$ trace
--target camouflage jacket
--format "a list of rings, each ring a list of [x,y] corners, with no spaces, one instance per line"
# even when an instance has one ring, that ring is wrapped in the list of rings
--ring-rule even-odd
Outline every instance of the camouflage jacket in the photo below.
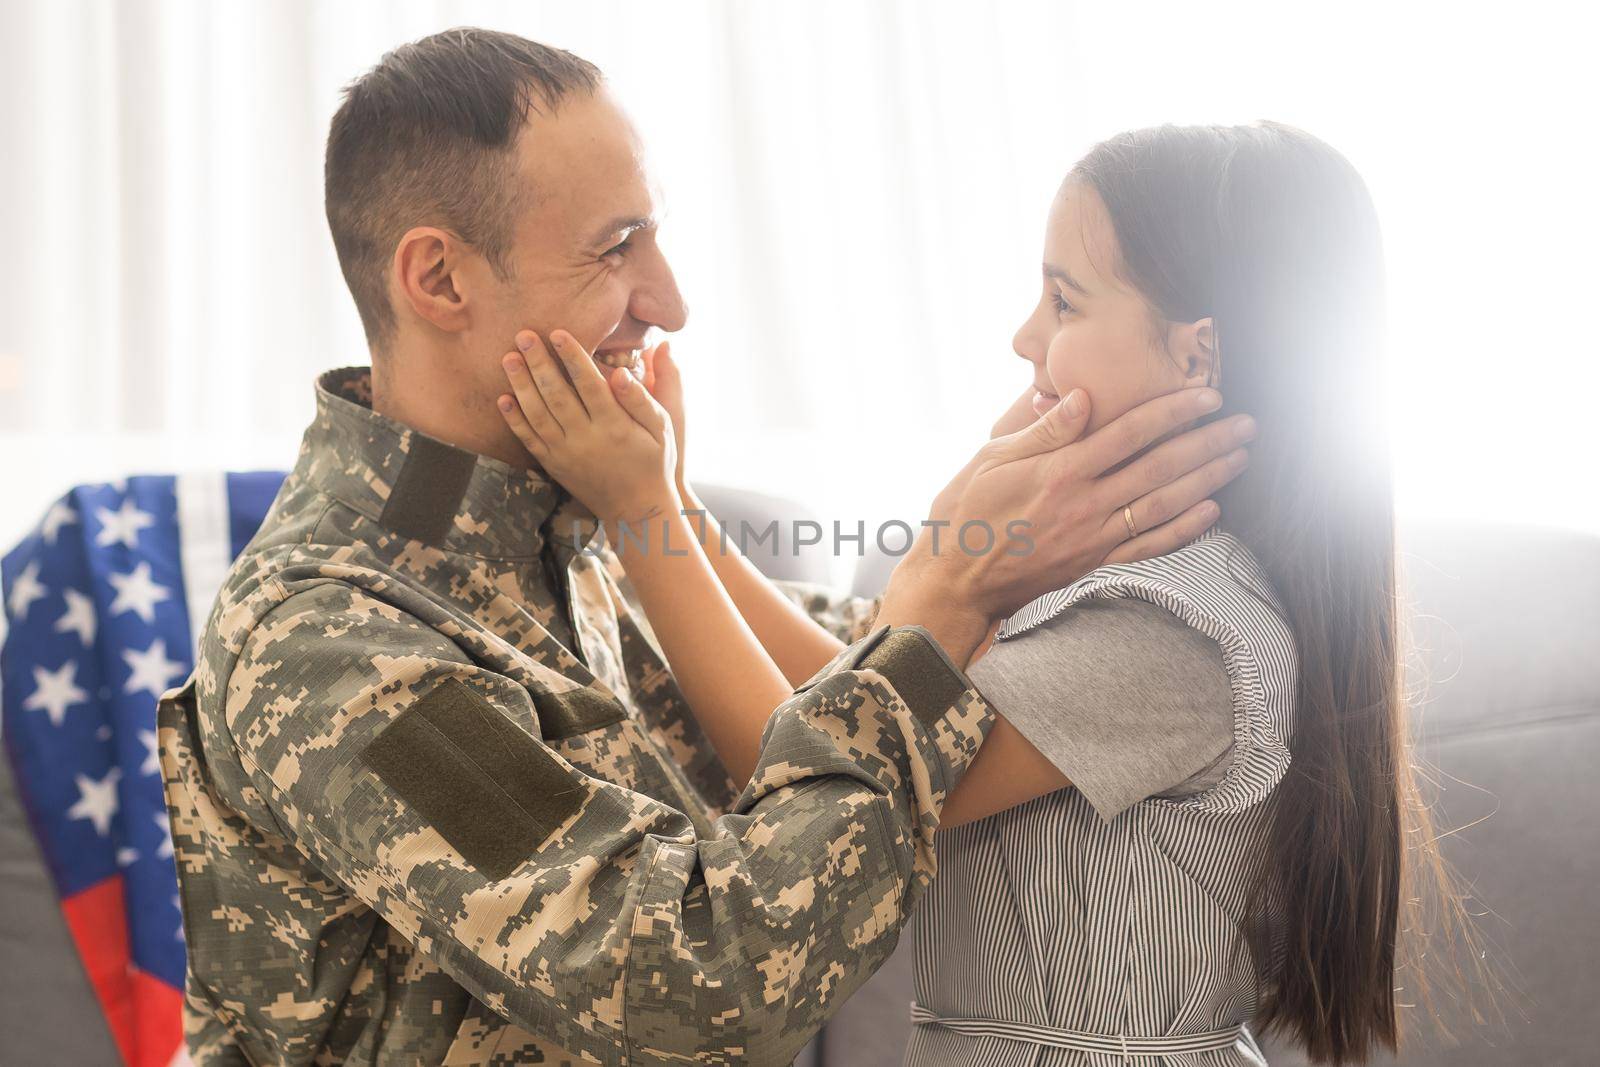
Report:
[[[205,629],[194,677],[161,702],[160,750],[188,944],[185,1032],[196,1063],[785,1063],[886,956],[934,868],[932,841],[941,805],[993,721],[989,709],[931,639],[914,627],[850,635],[849,605],[810,603],[856,641],[771,715],[753,780],[738,792],[691,716],[608,552],[590,549],[595,522],[548,480],[445,445],[371,411],[367,372],[345,369],[319,381],[317,417],[267,522],[233,568]]]

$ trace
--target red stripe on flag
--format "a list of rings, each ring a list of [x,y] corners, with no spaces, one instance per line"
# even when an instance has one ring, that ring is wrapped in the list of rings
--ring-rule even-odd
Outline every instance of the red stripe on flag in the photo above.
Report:
[[[132,965],[128,937],[122,877],[115,875],[88,889],[62,900],[62,910],[124,1063],[134,1067],[169,1067],[182,1046],[182,992]]]
[[[148,972],[135,969],[133,973],[133,990],[138,1020],[137,1067],[169,1067],[183,1042],[182,1027],[182,993]]]
[[[122,877],[115,874],[100,883],[60,901],[62,909],[84,965],[124,1062],[135,1065],[135,1038],[138,1026],[132,976]]]

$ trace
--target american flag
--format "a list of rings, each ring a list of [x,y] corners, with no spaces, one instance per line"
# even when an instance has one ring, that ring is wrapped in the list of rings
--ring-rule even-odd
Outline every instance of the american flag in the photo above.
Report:
[[[179,1013],[186,964],[176,879],[156,747],[155,706],[160,693],[184,680],[192,669],[194,641],[229,565],[254,533],[283,480],[280,472],[145,477],[74,489],[52,505],[34,530],[0,560],[6,628],[0,663],[3,734],[22,803],[50,871],[65,919],[125,1063],[145,1067],[185,1062]]]

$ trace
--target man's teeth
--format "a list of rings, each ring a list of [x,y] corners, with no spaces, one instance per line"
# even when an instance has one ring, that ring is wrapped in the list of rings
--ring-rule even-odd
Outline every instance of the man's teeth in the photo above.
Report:
[[[614,351],[597,354],[596,360],[611,368],[623,367],[631,371],[639,370],[642,358],[641,350]]]

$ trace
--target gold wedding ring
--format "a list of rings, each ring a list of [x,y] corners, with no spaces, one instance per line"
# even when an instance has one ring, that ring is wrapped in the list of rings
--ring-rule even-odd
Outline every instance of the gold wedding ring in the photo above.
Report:
[[[1129,540],[1138,536],[1138,531],[1133,518],[1131,510],[1131,505],[1122,508],[1122,514],[1128,533]]]

